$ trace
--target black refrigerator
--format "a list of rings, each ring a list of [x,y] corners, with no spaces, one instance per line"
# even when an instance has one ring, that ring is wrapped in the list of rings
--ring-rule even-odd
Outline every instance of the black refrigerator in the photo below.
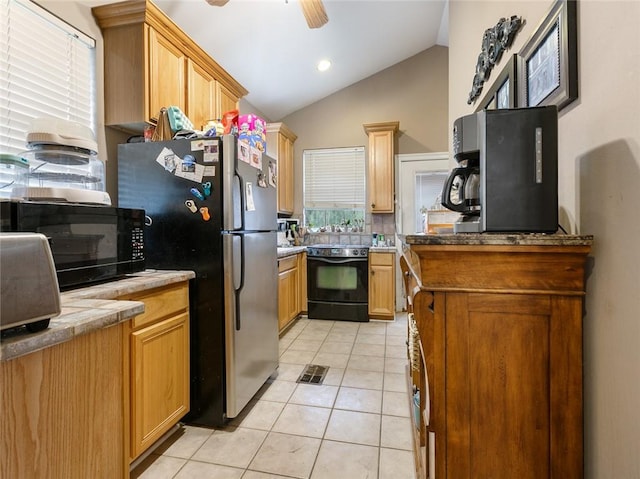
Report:
[[[118,145],[118,206],[144,209],[146,216],[144,235],[147,268],[170,270],[192,270],[197,275],[190,285],[190,348],[191,354],[190,411],[183,421],[196,425],[219,426],[237,415],[278,367],[277,266],[275,161],[231,135],[221,137],[124,144]]]

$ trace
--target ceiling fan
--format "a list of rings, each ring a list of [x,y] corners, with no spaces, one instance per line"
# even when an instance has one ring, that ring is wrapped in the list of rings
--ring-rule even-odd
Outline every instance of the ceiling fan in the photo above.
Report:
[[[323,5],[322,0],[298,0],[300,4],[309,28],[319,28],[328,22],[328,17]],[[223,6],[230,0],[206,0],[210,5],[217,6]]]

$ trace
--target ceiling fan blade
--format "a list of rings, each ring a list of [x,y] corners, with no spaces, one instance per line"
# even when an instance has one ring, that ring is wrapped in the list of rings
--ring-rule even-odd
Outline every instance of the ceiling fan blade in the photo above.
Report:
[[[322,0],[299,0],[302,9],[309,28],[320,28],[328,22],[328,17],[323,5]]]
[[[206,0],[210,5],[217,6],[224,6],[230,0]]]

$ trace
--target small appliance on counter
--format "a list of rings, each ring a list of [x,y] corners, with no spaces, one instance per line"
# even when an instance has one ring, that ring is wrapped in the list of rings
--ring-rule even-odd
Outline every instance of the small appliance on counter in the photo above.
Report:
[[[507,232],[527,232],[554,233],[558,228],[557,106],[546,106],[529,108],[486,110],[456,119],[453,128],[453,151],[459,167],[453,169],[444,185],[442,195],[442,206],[462,214],[454,224],[454,233]]]
[[[0,233],[0,330],[26,325],[29,332],[36,332],[47,328],[51,318],[59,315],[61,311],[59,287],[52,255],[47,239],[44,235],[32,233]]]
[[[109,280],[145,269],[144,236],[145,212],[140,209],[115,208],[109,206],[74,204],[54,202],[3,200],[0,204],[0,232],[22,232],[41,233],[49,242],[60,289],[70,289],[97,282]]]
[[[37,118],[32,121],[27,137],[28,150],[20,153],[29,163],[28,185],[18,190],[14,189],[14,196],[30,200],[111,205],[111,199],[105,190],[104,171],[104,164],[97,156],[97,143],[90,128],[75,122],[53,118]]]
[[[0,153],[0,199],[9,199],[19,197],[19,193],[25,188],[28,180],[29,163],[27,159],[17,155],[4,153]]]
[[[279,218],[277,221],[277,246],[284,247],[294,246],[297,239],[299,243],[299,219]]]

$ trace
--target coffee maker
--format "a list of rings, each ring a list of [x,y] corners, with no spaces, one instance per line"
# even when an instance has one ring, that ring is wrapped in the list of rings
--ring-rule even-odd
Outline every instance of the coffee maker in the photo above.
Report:
[[[454,225],[454,233],[510,232],[527,232],[554,233],[558,227],[557,119],[557,106],[552,106],[526,108],[486,110],[458,118],[453,124],[453,153],[459,166],[453,169],[444,185],[442,195],[442,206],[462,214]]]

